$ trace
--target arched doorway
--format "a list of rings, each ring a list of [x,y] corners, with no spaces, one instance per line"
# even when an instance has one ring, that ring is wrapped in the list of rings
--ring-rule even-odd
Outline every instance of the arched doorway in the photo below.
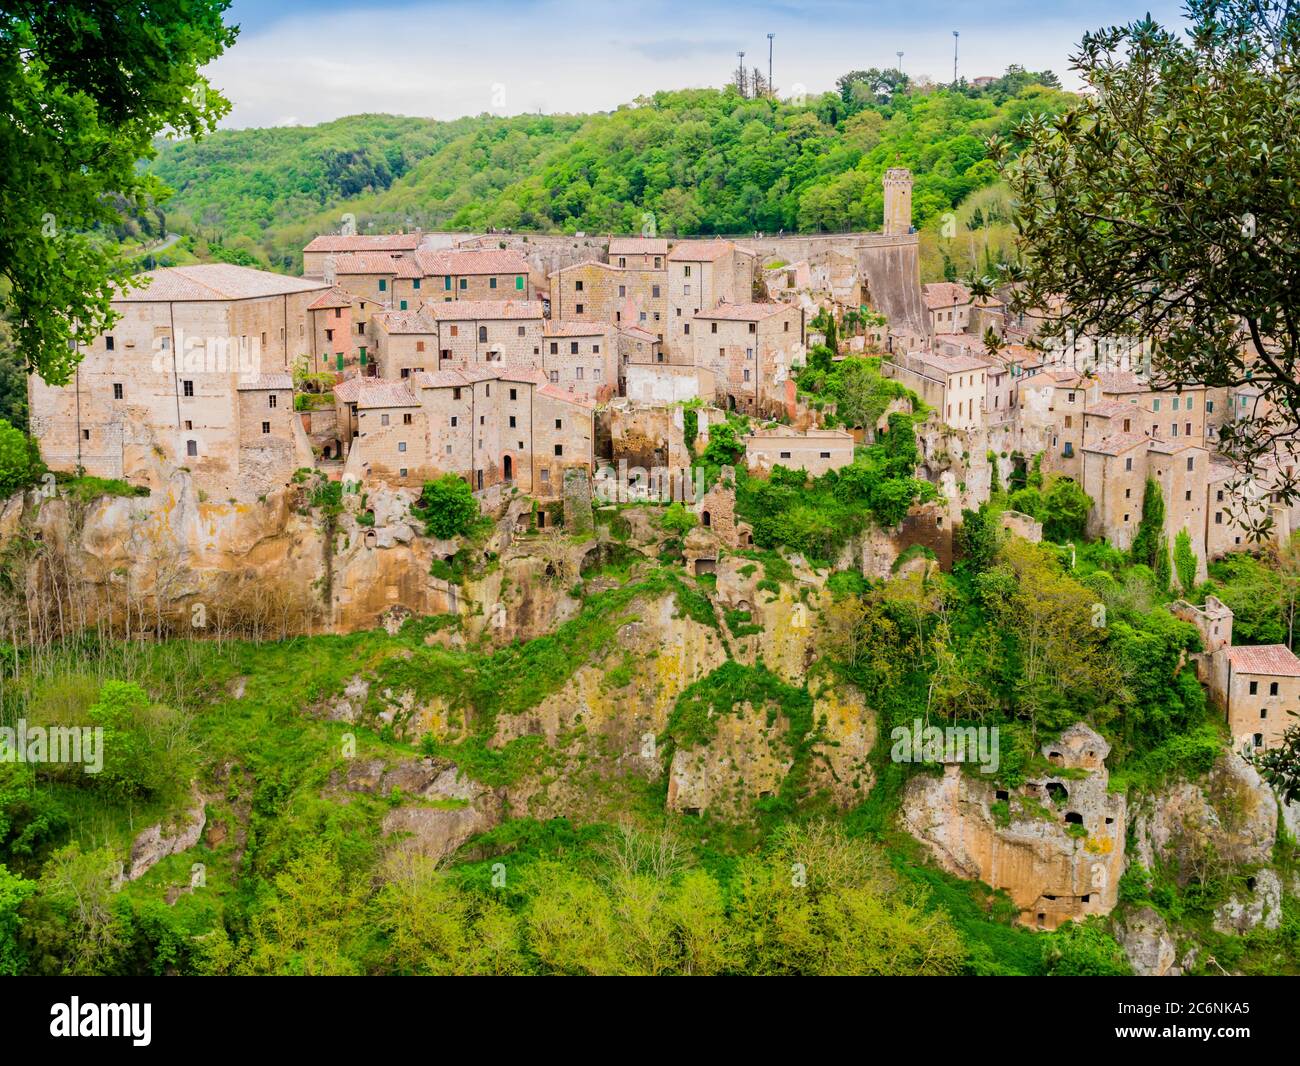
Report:
[[[503,478],[509,484],[513,478],[513,461],[510,455],[503,456]]]

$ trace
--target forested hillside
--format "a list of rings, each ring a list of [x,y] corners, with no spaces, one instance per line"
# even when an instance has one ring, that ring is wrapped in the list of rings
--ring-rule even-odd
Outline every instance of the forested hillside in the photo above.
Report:
[[[222,131],[202,141],[166,143],[151,168],[176,192],[166,206],[170,227],[198,240],[187,245],[202,257],[244,257],[279,268],[292,268],[303,243],[317,232],[336,230],[343,213],[353,213],[362,231],[414,226],[449,229],[513,228],[546,231],[641,231],[650,212],[660,233],[692,234],[869,229],[881,224],[881,174],[890,166],[908,166],[915,174],[914,206],[917,225],[936,219],[997,177],[984,143],[991,134],[1006,134],[1026,113],[1059,111],[1069,99],[1050,76],[1014,70],[988,87],[926,90],[880,81],[880,71],[856,71],[840,78],[840,91],[793,102],[744,98],[732,88],[659,92],[608,114],[464,118],[449,123],[381,115],[356,116],[315,127]]]

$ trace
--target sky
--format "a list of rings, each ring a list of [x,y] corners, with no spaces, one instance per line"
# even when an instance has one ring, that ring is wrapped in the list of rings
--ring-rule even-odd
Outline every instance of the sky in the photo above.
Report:
[[[772,71],[779,94],[824,92],[846,70],[899,65],[910,75],[951,80],[955,29],[959,32],[959,73],[967,78],[1001,74],[1009,64],[1056,71],[1068,89],[1079,86],[1068,60],[1084,31],[1134,20],[1148,11],[1165,25],[1182,25],[1177,0],[983,0],[979,4],[916,0],[809,0],[805,3],[707,0],[626,0],[622,3],[534,0],[233,0],[227,19],[242,28],[235,46],[203,72],[234,104],[223,127],[314,124],[352,114],[375,112],[446,119],[482,113],[607,111],[656,90],[723,85],[746,51],[744,63],[768,69],[768,33],[774,33]]]

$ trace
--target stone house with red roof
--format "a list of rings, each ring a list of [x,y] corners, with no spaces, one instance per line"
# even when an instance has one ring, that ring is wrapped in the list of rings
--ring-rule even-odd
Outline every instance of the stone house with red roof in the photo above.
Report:
[[[784,410],[790,369],[805,356],[804,313],[799,307],[783,303],[723,302],[694,314],[694,365],[713,371],[715,387],[715,402],[724,408],[754,415],[775,415]]]

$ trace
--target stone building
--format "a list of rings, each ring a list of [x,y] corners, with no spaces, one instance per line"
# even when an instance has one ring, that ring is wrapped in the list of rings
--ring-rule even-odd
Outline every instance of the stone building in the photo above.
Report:
[[[603,323],[545,320],[540,367],[550,384],[568,393],[596,403],[604,402],[618,393],[618,361],[613,340],[614,328]]]
[[[713,309],[695,312],[694,365],[713,370],[717,403],[750,414],[776,413],[784,408],[785,384],[791,369],[805,354],[803,312],[795,307],[780,303],[719,303]]]
[[[628,327],[619,326],[617,330],[617,345],[620,377],[624,377],[628,366],[632,364],[661,364],[666,363],[661,339],[654,333],[636,326]]]
[[[517,300],[461,300],[451,303],[428,302],[424,309],[437,323],[437,369],[463,369],[487,367],[540,368],[545,321],[541,302]]]
[[[811,477],[819,477],[831,470],[850,465],[854,459],[855,442],[852,433],[841,429],[810,429],[801,433],[783,428],[756,430],[745,438],[746,462],[751,470],[768,470],[777,465],[790,469],[804,469]]]
[[[551,316],[556,319],[608,324],[624,328],[639,327],[662,340],[667,314],[667,272],[664,268],[622,267],[589,259],[556,271],[549,278]]]
[[[912,231],[912,197],[913,179],[910,171],[904,168],[891,168],[885,171],[882,179],[884,199],[883,235],[898,237],[909,235]]]
[[[984,405],[987,395],[987,376],[992,366],[986,359],[972,355],[947,356],[925,350],[896,357],[892,364],[892,376],[914,391],[935,410],[944,424],[957,429],[978,429],[984,426]]]
[[[308,339],[304,354],[310,357],[311,369],[315,372],[332,371],[341,372],[358,363],[360,346],[353,331],[353,297],[340,287],[335,286],[322,293],[307,308],[309,324]]]
[[[1169,605],[1169,610],[1175,616],[1196,626],[1201,635],[1204,651],[1195,657],[1199,678],[1208,688],[1212,702],[1225,716],[1235,747],[1239,750],[1265,749],[1279,746],[1287,729],[1298,721],[1288,712],[1300,712],[1300,659],[1284,644],[1249,646],[1232,644],[1234,616],[1232,610],[1212,595],[1201,608],[1181,600]]]
[[[379,481],[392,485],[419,486],[424,481],[450,472],[464,478],[476,492],[502,483],[539,497],[557,497],[561,494],[565,470],[577,467],[589,472],[594,466],[593,405],[550,385],[538,371],[478,368],[414,373],[404,382],[352,377],[335,388],[338,422],[349,450],[344,476],[362,483]]]
[[[668,302],[666,327],[663,331],[664,347],[671,361],[689,361],[695,348],[691,332],[695,316],[722,303],[737,304],[751,302],[757,261],[755,254],[725,240],[681,242],[668,255]]]
[[[607,255],[610,264],[620,268],[663,270],[668,253],[668,241],[662,238],[648,237],[610,237]]]
[[[112,303],[121,318],[81,351],[82,359],[68,386],[49,386],[35,374],[29,378],[30,427],[50,468],[157,485],[178,468],[188,469],[201,489],[215,496],[247,498],[287,484],[296,468],[311,463],[310,447],[293,410],[290,372],[294,362],[309,350],[310,306],[330,288],[321,281],[287,277],[227,263],[161,269],[147,273],[147,284],[119,295]]]
[[[419,265],[413,257],[382,252],[344,252],[327,259],[325,265],[325,280],[353,294],[388,308],[405,309],[415,306],[422,297],[422,277]]]
[[[414,253],[424,284],[422,292],[427,300],[514,301],[529,301],[537,298],[529,283],[530,270],[528,261],[522,254],[510,249],[467,250],[461,249],[428,250],[422,249]]]
[[[414,253],[421,244],[421,235],[419,231],[409,233],[387,234],[349,235],[329,234],[316,236],[303,248],[303,275],[312,278],[324,278],[328,260],[341,254],[352,253],[371,253],[376,252],[401,255]]]
[[[439,321],[422,306],[416,310],[384,311],[374,314],[371,319],[371,332],[374,344],[373,363],[376,375],[388,380],[402,380],[419,371],[434,371],[438,369],[439,357]]]
[[[922,285],[922,298],[927,311],[930,332],[934,334],[955,334],[965,332],[971,323],[972,300],[970,291],[960,283],[950,282],[941,282]]]

